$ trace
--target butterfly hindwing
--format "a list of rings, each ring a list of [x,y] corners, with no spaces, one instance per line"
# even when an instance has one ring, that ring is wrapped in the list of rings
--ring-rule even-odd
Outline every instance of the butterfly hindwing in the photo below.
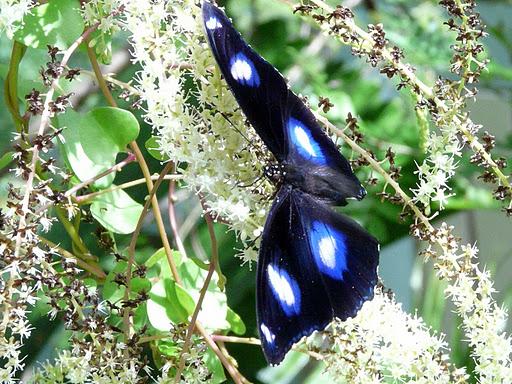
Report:
[[[353,221],[332,211],[326,206],[300,191],[285,185],[281,188],[272,207],[263,232],[257,275],[257,307],[259,332],[265,357],[272,364],[279,364],[294,343],[316,330],[321,330],[336,317],[344,320],[355,315],[365,301],[372,297],[377,278],[376,271],[378,260],[378,245],[375,239]]]
[[[319,273],[314,264],[306,242],[306,234],[301,222],[292,191],[286,185],[279,192],[268,216],[263,233],[257,272],[257,305],[258,325],[263,351],[268,362],[272,364],[278,364],[294,343],[304,336],[311,334],[316,329],[322,329],[327,325],[332,317],[331,306]]]
[[[311,112],[305,105],[288,87],[285,80],[279,72],[248,45],[221,10],[207,1],[203,1],[203,14],[205,29],[209,44],[224,77],[248,120],[279,162],[286,164],[301,174],[296,177],[308,180],[308,175],[315,175],[309,183],[314,185],[317,177],[336,180],[335,185],[329,186],[330,190],[337,190],[329,196],[323,196],[342,203],[349,197],[362,198],[365,192],[352,170],[349,163],[340,153],[336,146],[319,125]],[[314,188],[311,193],[323,193]]]

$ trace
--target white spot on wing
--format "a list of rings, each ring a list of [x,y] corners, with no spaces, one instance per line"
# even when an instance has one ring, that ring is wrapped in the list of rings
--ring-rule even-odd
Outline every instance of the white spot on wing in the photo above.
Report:
[[[205,25],[209,30],[213,30],[218,28],[222,28],[222,24],[220,22],[216,17],[212,16],[206,21]]]
[[[291,141],[292,147],[301,157],[314,162],[320,165],[326,165],[327,160],[319,144],[312,135],[310,128],[305,125],[300,121],[292,117],[290,117],[288,121],[288,130]]]
[[[264,323],[261,323],[260,328],[261,331],[267,342],[268,343],[270,344],[274,342],[275,338],[275,336],[270,330]]]
[[[231,67],[231,73],[233,77],[237,80],[242,80],[249,81],[252,75],[252,70],[250,65],[246,60],[240,59],[236,59],[238,60],[235,60]]]
[[[330,269],[334,269],[336,266],[336,241],[334,237],[328,235],[321,238],[318,244],[320,258],[323,264]]]
[[[294,133],[298,143],[307,153],[314,157],[318,156],[312,144],[308,135],[304,129],[299,125],[295,125],[294,129]]]
[[[259,86],[260,82],[260,78],[252,61],[246,57],[243,53],[238,53],[231,59],[231,63],[230,72],[233,78],[241,84],[250,86],[252,87]]]
[[[278,297],[279,301],[283,304],[288,307],[292,307],[295,303],[295,296],[290,282],[287,275],[280,274],[279,270],[274,269],[273,265],[269,264],[267,268],[268,277],[271,285],[274,292]]]
[[[311,225],[310,238],[311,250],[313,254],[315,262],[320,271],[334,279],[339,280],[343,280],[343,274],[347,269],[347,241],[344,234],[330,225],[324,222],[314,220]]]

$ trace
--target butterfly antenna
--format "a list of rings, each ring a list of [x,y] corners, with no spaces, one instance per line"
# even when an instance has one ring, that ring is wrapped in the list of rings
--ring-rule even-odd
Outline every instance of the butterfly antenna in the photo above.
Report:
[[[255,185],[259,182],[264,178],[264,175],[261,175],[255,179],[252,183],[248,184],[246,184],[236,183],[236,186],[242,188],[246,188],[251,187]]]
[[[253,142],[241,131],[237,128],[229,118],[229,117],[226,113],[219,111],[218,112],[225,118],[223,119],[227,120],[230,125],[250,144]]]

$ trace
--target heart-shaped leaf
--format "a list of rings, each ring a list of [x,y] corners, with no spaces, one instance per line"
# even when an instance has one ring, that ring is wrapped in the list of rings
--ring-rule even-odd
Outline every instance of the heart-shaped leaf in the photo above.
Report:
[[[58,118],[59,126],[65,128],[62,134],[64,140],[62,144],[67,162],[80,180],[85,181],[105,171],[114,165],[117,154],[124,151],[128,143],[136,139],[139,132],[139,125],[137,120],[131,112],[119,108],[107,107],[100,107],[92,110],[84,115],[69,110]],[[95,187],[106,188],[111,184],[115,176],[115,171],[95,182]]]
[[[47,49],[47,45],[56,46],[61,50],[65,50],[75,42],[84,30],[84,24],[82,16],[80,13],[80,4],[78,0],[53,0],[33,8],[23,19],[21,26],[14,35],[14,38],[25,45],[34,48],[40,48]]]
[[[121,234],[127,234],[132,233],[135,229],[139,218],[143,210],[143,206],[132,199],[127,193],[119,189],[96,196],[91,205],[91,213],[96,220],[107,229],[113,232]]]

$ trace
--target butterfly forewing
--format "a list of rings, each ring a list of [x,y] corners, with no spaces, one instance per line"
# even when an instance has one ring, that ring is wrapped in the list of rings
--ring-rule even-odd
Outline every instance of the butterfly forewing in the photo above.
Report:
[[[283,162],[305,174],[319,174],[326,178],[336,177],[339,182],[337,186],[339,198],[333,198],[340,201],[348,197],[363,198],[364,190],[353,173],[349,163],[340,153],[335,145],[318,124],[312,113],[304,104],[288,87],[284,79],[276,69],[248,46],[223,12],[205,0],[203,4],[203,14],[205,29],[209,43],[221,71],[244,113],[252,125],[279,162]]]
[[[286,138],[282,127],[283,115],[286,111],[286,105],[288,93],[287,87],[282,77],[275,68],[263,59],[245,43],[239,33],[220,9],[205,1],[203,5],[203,14],[205,30],[210,46],[221,71],[242,110],[263,141],[279,161],[284,161],[286,153]]]

